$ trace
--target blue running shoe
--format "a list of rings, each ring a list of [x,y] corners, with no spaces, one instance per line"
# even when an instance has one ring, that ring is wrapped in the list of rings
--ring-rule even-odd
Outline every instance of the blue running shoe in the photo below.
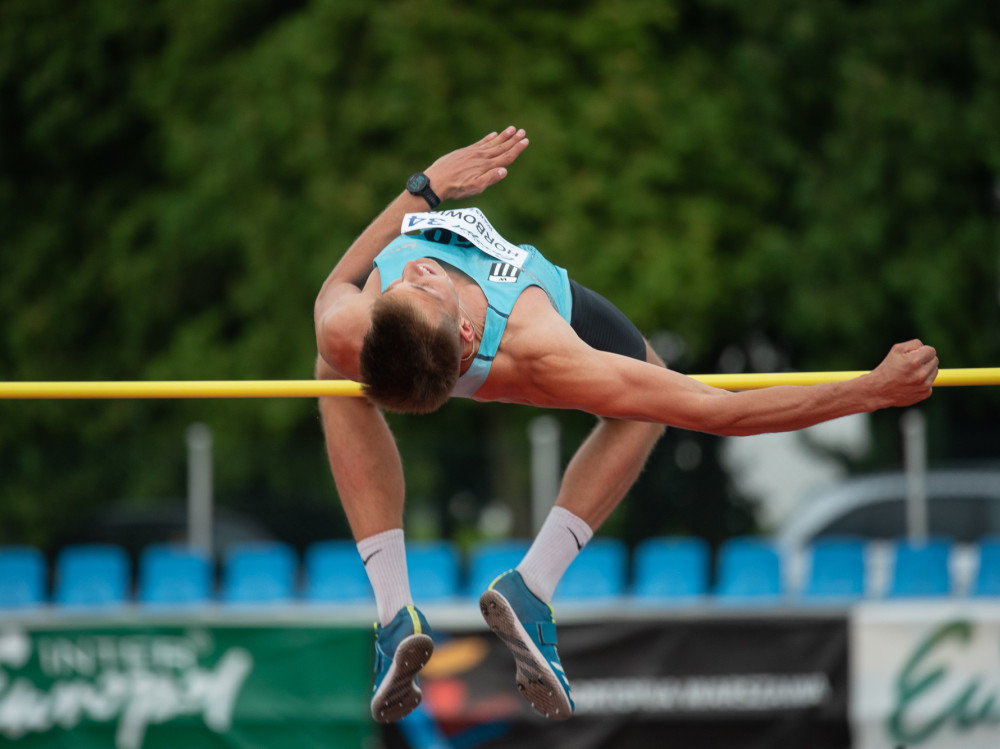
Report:
[[[571,690],[560,661],[556,646],[556,632],[552,608],[534,595],[526,586],[520,574],[515,570],[510,570],[496,578],[480,598],[480,609],[488,625],[513,654],[516,664],[516,684],[522,695],[536,712],[549,719],[565,720],[571,717],[574,709]]]
[[[416,675],[429,659],[434,647],[430,628],[422,613],[414,606],[410,605],[401,609],[387,626],[383,627],[375,623],[375,682],[371,704],[371,712],[374,720],[381,723],[387,723],[399,720],[408,714],[420,704],[422,696]]]

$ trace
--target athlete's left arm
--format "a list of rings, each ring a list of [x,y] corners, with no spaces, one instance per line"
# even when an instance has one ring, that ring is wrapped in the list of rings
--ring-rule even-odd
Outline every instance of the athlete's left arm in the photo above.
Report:
[[[333,269],[321,288],[314,305],[314,324],[320,356],[333,368],[354,379],[358,377],[357,352],[369,324],[371,304],[380,292],[377,275],[373,273],[373,261],[380,251],[399,235],[405,213],[428,210],[423,198],[404,191],[377,217],[355,241]],[[491,133],[475,143],[442,156],[425,170],[433,190],[443,201],[474,196],[506,177],[507,167],[529,146],[524,130],[510,127],[500,133]]]
[[[915,340],[895,345],[876,370],[848,381],[806,386],[786,386],[732,393],[711,387],[679,373],[630,358],[594,350],[581,341],[561,319],[536,330],[538,340],[532,342],[534,353],[524,360],[524,374],[518,400],[542,406],[583,410],[604,417],[656,422],[692,430],[730,436],[795,430],[847,415],[889,407],[910,405],[929,396],[939,365],[934,349]]]
[[[507,168],[529,146],[525,131],[512,126],[499,133],[491,133],[477,142],[449,153],[437,159],[425,171],[431,187],[442,201],[461,199],[477,195],[507,176]],[[374,259],[383,248],[399,235],[403,218],[406,213],[429,210],[423,198],[404,191],[394,199],[351,245],[331,272],[319,294],[316,307],[325,308],[328,297],[336,295],[337,286],[346,283],[361,288],[371,271]]]

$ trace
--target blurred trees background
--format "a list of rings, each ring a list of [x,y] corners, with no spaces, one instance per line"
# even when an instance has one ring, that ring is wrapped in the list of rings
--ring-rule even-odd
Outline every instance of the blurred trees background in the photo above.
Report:
[[[444,0],[279,0],[127,1],[6,0],[0,6],[0,380],[258,379],[308,378],[315,354],[311,313],[315,292],[343,250],[413,173],[443,153],[512,123],[526,128],[533,143],[505,181],[475,201],[510,240],[534,243],[581,282],[611,298],[662,346],[674,367],[689,372],[869,368],[897,341],[917,336],[937,346],[943,367],[995,366],[999,362],[1000,14],[995,4],[934,0],[847,1],[625,0],[449,3]],[[184,429],[195,420],[209,424],[216,440],[216,495],[222,504],[257,516],[292,542],[347,533],[327,470],[313,402],[277,401],[0,402],[0,541],[53,545],[112,506],[152,506],[185,493]],[[405,457],[415,530],[462,537],[487,503],[512,508],[517,532],[527,531],[529,409],[454,402],[433,417],[392,419]],[[670,430],[636,488],[606,529],[630,540],[671,530],[715,539],[754,528],[753,506],[737,493],[717,464],[717,439]],[[989,388],[941,391],[929,402],[934,460],[994,457],[1000,398]],[[896,415],[878,415],[873,465],[897,462]],[[591,426],[589,416],[559,413],[566,456]]]

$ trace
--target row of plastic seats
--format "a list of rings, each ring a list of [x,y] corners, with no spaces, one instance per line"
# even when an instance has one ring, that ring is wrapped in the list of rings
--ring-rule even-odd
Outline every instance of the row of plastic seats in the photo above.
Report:
[[[216,570],[209,557],[182,545],[155,545],[144,549],[139,558],[134,600],[147,605],[179,605],[219,601],[226,604],[280,603],[293,601],[367,603],[373,600],[367,575],[353,540],[335,540],[316,543],[306,549],[300,571],[298,555],[292,547],[281,543],[235,545],[221,562],[216,589]],[[60,606],[97,606],[123,604],[132,600],[131,563],[125,551],[118,546],[92,544],[67,547],[56,556],[51,600],[47,594],[47,566],[40,550],[26,546],[0,548],[0,608],[23,608],[50,602]],[[516,566],[527,550],[528,541],[514,540],[480,545],[470,553],[467,582],[462,583],[462,559],[455,544],[447,542],[414,542],[407,546],[407,561],[413,597],[423,602],[438,602],[481,593],[499,573]],[[595,538],[561,583],[560,594],[571,598],[598,598],[617,594],[626,573],[626,549],[620,541]]]
[[[711,551],[702,539],[687,537],[650,538],[637,545],[630,570],[628,550],[622,541],[599,537],[592,540],[567,571],[556,590],[556,601],[594,601],[627,595],[645,602],[681,603],[698,601],[708,596],[721,602],[770,602],[789,597],[783,556],[770,540],[746,537],[729,539],[718,548],[716,583],[710,584]],[[301,570],[296,550],[282,543],[235,545],[221,563],[218,589],[214,564],[209,558],[184,546],[158,545],[147,547],[140,555],[135,600],[146,605],[194,604],[217,600],[227,604],[279,603],[300,600],[315,602],[371,602],[369,581],[353,541],[337,540],[315,543],[306,549]],[[480,543],[469,553],[467,575],[462,576],[462,560],[456,546],[448,542],[414,542],[407,547],[407,561],[414,600],[432,602],[479,595],[498,574],[517,565],[529,546],[526,540]],[[52,602],[60,606],[111,605],[132,601],[131,564],[123,548],[106,545],[84,545],[65,548],[56,558]],[[806,601],[848,601],[870,595],[866,572],[866,542],[860,539],[821,539],[809,549],[808,572],[796,598]],[[956,593],[949,570],[950,542],[934,539],[918,547],[901,542],[894,545],[892,574],[886,597],[947,596]],[[0,608],[26,607],[48,602],[46,562],[40,551],[30,547],[0,547]],[[979,564],[969,592],[974,595],[1000,596],[1000,538],[979,544]]]
[[[870,542],[858,537],[832,537],[818,540],[805,551],[806,572],[801,586],[791,590],[785,556],[770,538],[736,537],[722,543],[717,552],[714,584],[709,544],[697,537],[655,537],[637,544],[632,560],[632,580],[628,581],[629,563],[626,546],[618,540],[599,538],[592,540],[569,569],[557,587],[556,600],[583,600],[627,595],[640,601],[659,603],[692,603],[710,599],[720,603],[772,603],[796,601],[807,603],[844,603],[876,595],[892,598],[943,597],[960,593],[952,574],[951,558],[956,546],[947,539],[931,539],[919,545],[900,540],[890,544],[890,582],[884,591],[876,591],[871,583],[868,559]],[[1000,537],[983,540],[977,547],[978,561],[967,592],[971,596],[1000,596]],[[472,552],[472,594],[485,588],[494,569],[506,569],[517,564],[527,544],[503,553],[504,561],[492,563],[488,546]],[[476,570],[485,560],[486,574],[476,575]]]
[[[956,545],[948,539],[934,538],[916,544],[902,539],[888,543],[888,584],[880,590],[873,584],[868,557],[873,544],[864,539],[852,537],[833,537],[816,540],[805,552],[806,573],[799,589],[790,591],[787,585],[786,560],[775,546],[765,539],[730,539],[720,549],[720,577],[716,592],[722,599],[766,602],[793,597],[806,602],[849,602],[869,597],[900,598],[938,598],[965,594],[975,597],[1000,596],[1000,538],[985,539],[975,545],[978,559],[966,589],[960,589],[953,573],[952,557],[956,554]]]
[[[367,576],[353,540],[335,540],[313,544],[306,551],[301,571],[297,552],[285,543],[258,543],[234,545],[220,565],[217,587],[215,565],[207,555],[182,545],[154,545],[143,549],[138,561],[138,574],[135,584],[135,601],[148,605],[181,605],[219,601],[226,604],[282,603],[302,599],[317,602],[369,602],[373,600]],[[69,546],[57,554],[51,599],[47,594],[48,564],[40,550],[26,546],[0,547],[0,609],[32,607],[47,603],[70,607],[118,605],[133,601],[131,561],[123,548],[105,543]],[[434,601],[454,595],[458,566],[458,553],[450,543],[415,543],[407,550],[414,594]]]

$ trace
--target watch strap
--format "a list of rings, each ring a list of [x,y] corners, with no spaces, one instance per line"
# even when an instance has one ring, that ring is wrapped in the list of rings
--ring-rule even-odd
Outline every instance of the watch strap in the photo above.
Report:
[[[436,208],[441,203],[441,199],[436,195],[431,186],[428,178],[422,172],[418,172],[410,177],[407,183],[407,190],[412,194],[422,196],[432,210]],[[422,184],[419,188],[415,188],[415,185]]]

